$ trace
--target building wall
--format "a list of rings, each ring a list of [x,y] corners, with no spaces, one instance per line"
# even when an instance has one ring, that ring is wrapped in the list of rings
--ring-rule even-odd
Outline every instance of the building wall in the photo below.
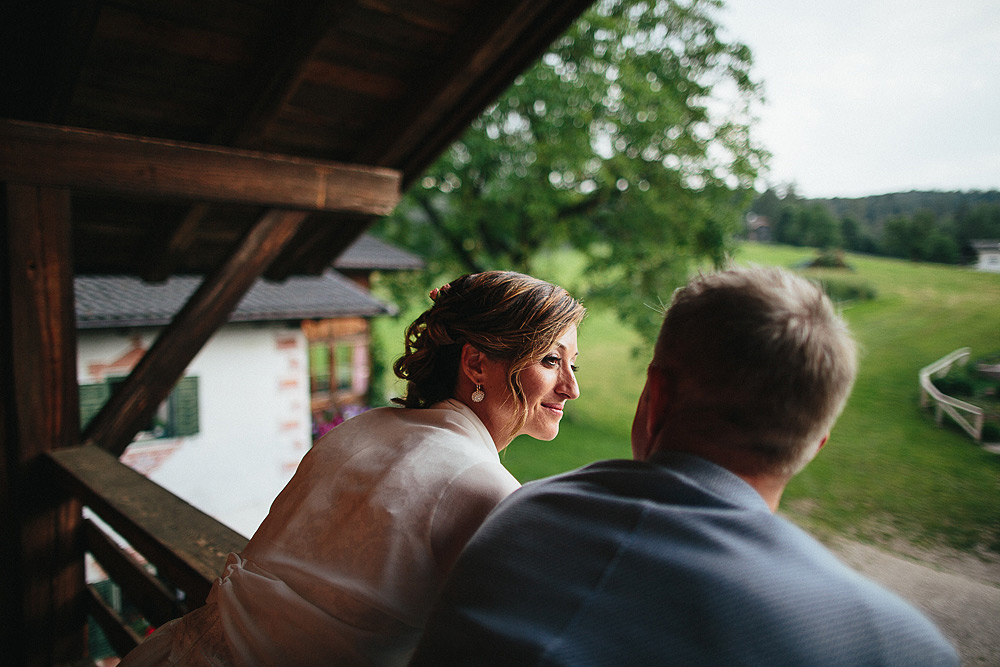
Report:
[[[249,537],[267,514],[271,502],[291,477],[299,461],[311,445],[311,422],[306,340],[301,330],[270,322],[266,324],[234,324],[221,328],[194,359],[184,374],[198,377],[199,432],[193,436],[139,440],[131,445],[121,460],[198,508]],[[80,385],[102,382],[106,377],[126,374],[155,339],[157,330],[79,331],[78,374]]]
[[[1000,250],[979,250],[979,256],[977,266],[977,270],[992,272],[1000,272]]]

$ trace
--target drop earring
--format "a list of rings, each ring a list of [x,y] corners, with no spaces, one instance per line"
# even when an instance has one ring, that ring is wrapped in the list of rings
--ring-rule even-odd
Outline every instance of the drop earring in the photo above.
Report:
[[[484,393],[480,384],[477,384],[475,390],[471,396],[471,400],[476,403],[479,403],[483,401],[485,397],[485,393]]]

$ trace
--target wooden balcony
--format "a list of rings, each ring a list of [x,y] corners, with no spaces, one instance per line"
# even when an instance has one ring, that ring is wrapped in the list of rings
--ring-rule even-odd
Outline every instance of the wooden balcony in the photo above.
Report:
[[[281,2],[117,3],[98,0],[86,3],[8,3],[0,49],[9,74],[0,79],[0,452],[0,637],[5,665],[75,664],[88,658],[85,629],[88,612],[122,653],[138,639],[85,583],[84,553],[90,553],[153,625],[201,604],[228,551],[241,549],[244,539],[120,464],[117,458],[165,398],[190,362],[257,279],[320,274],[378,217],[392,210],[402,193],[526,67],[530,66],[592,1],[513,0],[410,3],[319,0],[292,4]],[[81,435],[77,386],[74,275],[133,275],[155,283],[176,274],[205,276],[203,283]],[[84,506],[126,541],[155,571],[155,576],[94,521],[83,519]]]
[[[124,465],[110,454],[92,444],[50,452],[47,456],[53,476],[62,489],[107,524],[144,559],[137,559],[94,521],[86,519],[80,525],[82,549],[90,554],[121,590],[123,598],[139,609],[147,623],[156,627],[204,604],[213,580],[221,571],[228,552],[242,550],[247,539]],[[112,647],[120,655],[125,655],[142,639],[133,628],[133,622],[107,604],[91,584],[86,588],[86,611],[100,626]]]

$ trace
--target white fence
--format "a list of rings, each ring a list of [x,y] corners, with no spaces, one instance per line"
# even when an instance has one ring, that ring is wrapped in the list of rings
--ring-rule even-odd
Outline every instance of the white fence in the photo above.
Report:
[[[982,442],[982,431],[984,420],[984,414],[981,408],[945,395],[930,382],[932,377],[944,377],[953,364],[964,365],[968,360],[971,350],[966,347],[957,350],[920,370],[919,374],[920,392],[920,404],[922,408],[928,407],[932,400],[935,404],[935,419],[938,424],[942,423],[943,414],[947,414],[978,442]],[[971,415],[971,422],[960,412],[965,411]]]

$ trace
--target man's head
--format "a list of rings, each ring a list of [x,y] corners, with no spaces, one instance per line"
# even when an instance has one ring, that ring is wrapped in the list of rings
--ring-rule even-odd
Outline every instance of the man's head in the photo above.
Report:
[[[640,459],[660,449],[685,451],[701,455],[742,474],[790,476],[802,468],[821,446],[844,405],[856,373],[856,350],[846,326],[820,288],[800,277],[776,268],[747,268],[699,276],[677,291],[665,316],[633,427],[633,452]]]

